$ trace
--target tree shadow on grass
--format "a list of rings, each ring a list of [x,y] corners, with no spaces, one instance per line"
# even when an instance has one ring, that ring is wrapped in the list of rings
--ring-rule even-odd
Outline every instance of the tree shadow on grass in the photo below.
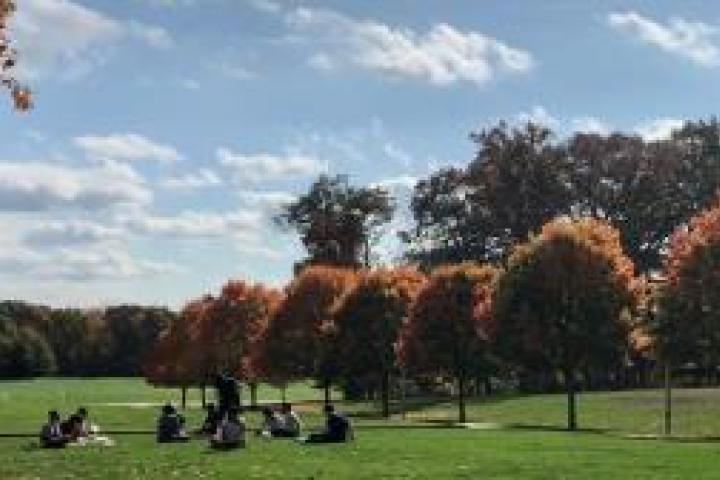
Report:
[[[435,407],[446,405],[450,408],[456,408],[457,398],[449,396],[437,396],[433,397],[415,397],[407,398],[404,402],[394,401],[390,406],[390,415],[412,414],[419,412]],[[379,402],[375,400],[367,400],[363,401],[342,401],[338,402],[353,418],[380,420],[384,419],[381,412],[381,407]],[[478,406],[495,404],[528,396],[528,394],[501,394],[481,397],[471,397],[467,399],[467,406],[470,408]]]
[[[677,443],[702,444],[711,444],[720,443],[720,436],[716,435],[679,436],[667,436],[660,434],[651,434],[643,435],[630,434],[622,437],[631,440],[656,440]]]

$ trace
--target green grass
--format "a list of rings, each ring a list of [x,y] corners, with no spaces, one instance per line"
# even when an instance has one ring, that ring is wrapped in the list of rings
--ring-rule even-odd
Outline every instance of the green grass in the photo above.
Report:
[[[150,435],[115,436],[117,446],[110,448],[89,447],[46,452],[29,446],[33,439],[0,438],[0,479],[113,479],[276,478],[280,479],[449,478],[505,478],[509,479],[604,478],[717,478],[720,467],[720,444],[698,438],[704,435],[720,435],[720,393],[712,389],[675,391],[675,427],[679,433],[699,436],[694,441],[638,440],[626,438],[625,433],[659,433],[662,410],[662,392],[653,390],[580,395],[580,427],[600,429],[596,432],[567,433],[556,430],[565,423],[565,398],[561,395],[494,398],[470,402],[470,421],[503,424],[504,428],[487,430],[432,427],[455,418],[455,405],[446,401],[413,407],[404,421],[397,414],[389,424],[372,417],[373,404],[345,404],[346,409],[357,414],[358,438],[353,444],[336,446],[304,446],[287,441],[250,438],[247,450],[220,454],[211,452],[201,440],[182,445],[156,445]],[[35,432],[49,407],[67,412],[82,404],[89,407],[94,418],[105,429],[152,429],[156,408],[141,405],[179,399],[178,391],[154,389],[135,379],[103,379],[95,380],[44,380],[0,383],[0,432]],[[320,398],[320,392],[303,383],[290,389],[288,397],[296,401]],[[307,406],[304,417],[311,426],[318,424],[317,405]],[[260,398],[275,400],[277,392],[270,388],[262,390]],[[199,420],[202,412],[195,408],[188,412],[191,425]],[[247,418],[251,425],[259,422],[256,413]],[[190,400],[198,401],[197,391]]]

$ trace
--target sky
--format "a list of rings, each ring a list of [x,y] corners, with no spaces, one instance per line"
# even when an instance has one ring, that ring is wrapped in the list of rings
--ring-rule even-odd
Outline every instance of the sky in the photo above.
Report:
[[[447,0],[19,0],[11,32],[18,49],[18,74],[35,92],[35,108],[28,114],[13,112],[8,99],[0,108],[0,225],[0,296],[60,306],[99,306],[125,302],[178,307],[191,298],[217,291],[229,277],[283,286],[303,252],[296,236],[273,225],[272,218],[279,208],[306,190],[319,173],[348,174],[352,184],[385,185],[398,199],[398,214],[374,252],[378,263],[397,262],[402,250],[393,233],[410,224],[407,202],[414,181],[444,166],[466,164],[474,156],[469,134],[503,119],[515,124],[533,120],[551,126],[560,140],[575,131],[609,132],[620,129],[652,139],[662,138],[686,119],[700,119],[718,113],[720,69],[720,3],[703,1]]]

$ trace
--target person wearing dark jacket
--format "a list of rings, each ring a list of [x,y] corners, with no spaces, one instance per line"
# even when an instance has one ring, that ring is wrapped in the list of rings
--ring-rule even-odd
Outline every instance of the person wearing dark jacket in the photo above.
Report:
[[[184,418],[178,414],[173,406],[167,403],[162,409],[160,417],[158,418],[157,427],[157,442],[160,443],[183,442],[187,441],[188,437],[184,430]]]
[[[64,448],[68,442],[68,437],[63,434],[60,419],[58,412],[53,410],[53,411],[48,412],[48,422],[42,426],[40,434],[40,444],[42,448]]]
[[[352,427],[346,416],[336,411],[332,404],[327,404],[324,409],[326,416],[326,426],[322,431],[311,434],[307,439],[307,443],[344,443],[354,439]]]

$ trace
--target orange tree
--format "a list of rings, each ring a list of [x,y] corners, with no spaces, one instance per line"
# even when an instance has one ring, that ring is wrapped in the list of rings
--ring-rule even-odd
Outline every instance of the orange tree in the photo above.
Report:
[[[407,319],[411,305],[425,281],[425,276],[414,268],[403,267],[394,269],[381,269],[363,273],[355,286],[337,304],[334,312],[335,320],[334,342],[343,373],[350,378],[366,378],[379,384],[382,397],[382,412],[385,417],[389,416],[389,403],[390,375],[397,367],[396,348],[399,332]]]
[[[185,406],[186,390],[192,386],[199,386],[203,388],[203,392],[209,368],[208,362],[209,354],[200,341],[200,328],[213,305],[214,299],[209,296],[205,296],[187,303],[182,310],[179,316],[161,336],[143,366],[144,375],[148,382],[154,385],[179,387],[182,389],[183,407]]]
[[[720,281],[720,203],[700,213],[690,220],[687,226],[679,228],[672,237],[665,265],[665,284],[661,287],[659,301],[659,313],[653,326],[657,339],[657,347],[662,357],[672,364],[691,361],[705,369],[706,379],[710,383],[720,359],[720,297],[717,286]]]
[[[410,318],[402,333],[400,345],[400,355],[404,368],[410,372],[425,374],[452,375],[457,381],[459,421],[466,422],[465,403],[466,380],[487,357],[496,332],[496,326],[492,312],[492,293],[499,271],[494,267],[469,263],[440,267],[433,271],[426,286],[422,290],[412,308]]]
[[[258,375],[254,368],[255,349],[259,348],[270,318],[280,300],[280,292],[260,285],[237,280],[233,280],[225,284],[219,296],[215,298],[200,326],[199,341],[201,350],[207,351],[209,369],[208,374],[230,373],[249,384],[251,391],[252,401],[255,402],[255,397]]]
[[[494,312],[498,325],[498,341],[507,359],[519,367],[529,369],[540,366],[547,370],[556,371],[562,375],[568,398],[568,429],[573,430],[577,427],[575,401],[576,382],[579,373],[592,368],[607,370],[619,366],[625,354],[629,327],[625,313],[634,305],[634,267],[632,262],[623,252],[618,231],[605,222],[589,218],[571,219],[561,217],[546,224],[538,235],[515,249],[508,261],[507,269],[499,282],[494,302]]]
[[[307,266],[297,275],[287,288],[285,297],[276,310],[270,321],[264,340],[264,351],[263,355],[264,377],[274,383],[283,385],[292,380],[308,378],[315,378],[324,389],[326,402],[330,402],[330,386],[338,374],[337,362],[332,352],[333,306],[355,284],[356,272],[350,269],[326,266]]]

